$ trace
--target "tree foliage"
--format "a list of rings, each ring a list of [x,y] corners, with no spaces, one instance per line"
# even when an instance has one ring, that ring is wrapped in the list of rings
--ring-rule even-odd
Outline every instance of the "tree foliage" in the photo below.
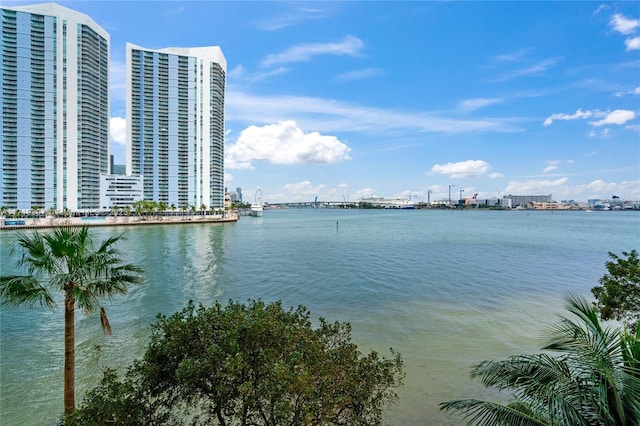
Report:
[[[596,299],[595,305],[602,318],[606,320],[612,319],[623,322],[631,331],[635,332],[640,316],[640,258],[636,249],[629,252],[622,252],[623,258],[609,251],[610,260],[605,263],[608,272],[599,281],[600,285],[592,288],[592,292]]]
[[[388,359],[373,351],[364,356],[351,341],[351,326],[347,323],[330,323],[321,318],[317,329],[312,326],[309,311],[304,307],[284,310],[279,302],[267,304],[261,301],[252,301],[248,304],[230,302],[226,307],[218,303],[208,308],[191,303],[183,310],[168,317],[159,316],[144,357],[129,368],[124,378],[120,381],[109,370],[100,386],[90,394],[76,414],[74,425],[92,424],[85,421],[92,418],[99,423],[132,424],[305,425],[377,425],[382,423],[384,407],[397,400],[396,389],[403,380],[403,362],[401,356],[391,350],[392,358]]]
[[[582,425],[631,426],[640,425],[640,334],[633,335],[601,327],[596,311],[592,304],[577,296],[569,296],[567,309],[577,317],[578,321],[565,318],[549,330],[549,339],[541,349],[558,353],[557,358],[547,353],[513,356],[501,362],[485,361],[474,367],[471,375],[488,387],[511,391],[513,400],[509,405],[473,399],[450,401],[440,404],[442,410],[463,415],[471,424],[494,425],[542,425],[549,426]]]

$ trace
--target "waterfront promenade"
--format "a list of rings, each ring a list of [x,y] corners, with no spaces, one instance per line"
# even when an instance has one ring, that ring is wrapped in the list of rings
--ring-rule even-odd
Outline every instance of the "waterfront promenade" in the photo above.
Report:
[[[44,229],[62,226],[87,226],[91,227],[124,226],[163,225],[182,224],[221,223],[237,222],[240,216],[235,212],[231,212],[224,215],[180,215],[124,216],[97,216],[63,217],[23,218],[8,218],[0,217],[0,230]]]

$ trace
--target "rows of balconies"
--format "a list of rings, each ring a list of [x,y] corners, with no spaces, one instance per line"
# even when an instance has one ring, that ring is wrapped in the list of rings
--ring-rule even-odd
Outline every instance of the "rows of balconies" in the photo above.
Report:
[[[9,75],[14,76],[12,80],[16,81],[17,77],[17,65],[14,63],[4,63],[2,66],[2,74],[6,77],[11,76]],[[11,87],[12,86],[4,85],[7,87]]]
[[[3,25],[7,25],[12,24],[15,28],[16,18],[16,11],[11,10],[7,9],[2,9],[1,12],[2,19],[2,23]]]
[[[31,57],[44,58],[46,45],[43,37],[36,37],[32,35],[31,39],[30,54]],[[44,36],[44,33],[41,34]]]

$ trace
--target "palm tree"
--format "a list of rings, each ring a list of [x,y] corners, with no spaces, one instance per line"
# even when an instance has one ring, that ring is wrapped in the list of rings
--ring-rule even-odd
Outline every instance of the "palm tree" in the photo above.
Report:
[[[448,401],[440,404],[441,410],[462,414],[471,424],[494,425],[605,425],[628,426],[640,424],[640,333],[632,335],[601,326],[593,305],[580,296],[570,295],[567,299],[567,309],[578,318],[579,322],[564,318],[549,330],[549,339],[542,349],[559,353],[558,358],[547,354],[513,356],[503,362],[484,361],[472,370],[471,377],[480,379],[485,386],[513,390],[514,401],[505,405],[497,403],[472,399]]]
[[[169,206],[167,202],[161,201],[159,202],[158,203],[158,211],[161,213],[160,220],[164,220],[165,218],[166,212],[169,208]]]
[[[128,221],[131,214],[131,206],[128,206],[128,205],[124,207],[123,212],[123,213],[126,217],[126,221]]]
[[[66,415],[75,409],[75,338],[74,319],[76,305],[88,314],[100,307],[101,323],[106,334],[110,334],[110,327],[104,310],[97,301],[100,296],[110,298],[115,295],[127,293],[127,286],[131,284],[141,284],[143,270],[135,265],[122,263],[123,255],[113,246],[121,239],[122,235],[107,238],[96,247],[87,227],[78,228],[70,227],[61,227],[48,234],[33,233],[29,234],[22,233],[18,234],[13,250],[21,253],[16,266],[25,270],[27,275],[0,276],[0,297],[2,306],[19,305],[55,307],[52,291],[61,291],[64,295],[65,350],[64,365],[64,408]]]
[[[111,209],[110,213],[114,218],[114,222],[117,222],[117,218],[120,211],[119,207],[115,206],[114,205]]]
[[[138,219],[141,219],[142,214],[144,210],[144,200],[139,200],[135,202],[134,201],[133,205],[135,212],[135,213],[138,217]]]

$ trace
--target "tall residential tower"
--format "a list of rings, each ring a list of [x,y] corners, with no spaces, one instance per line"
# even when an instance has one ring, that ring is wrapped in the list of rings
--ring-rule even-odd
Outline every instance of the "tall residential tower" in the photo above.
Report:
[[[108,174],[109,156],[109,35],[88,16],[55,4],[49,3],[26,6],[0,8],[2,26],[0,60],[2,64],[2,84],[0,89],[1,131],[0,173],[2,180],[0,191],[0,204],[11,209],[51,208],[77,210],[98,208],[100,201],[100,174]]]
[[[147,49],[128,43],[126,48],[127,54],[127,137],[126,174],[144,175],[144,198],[178,207],[193,206],[198,209],[203,205],[207,208],[224,209],[224,104],[226,73],[226,61],[219,47]]]

